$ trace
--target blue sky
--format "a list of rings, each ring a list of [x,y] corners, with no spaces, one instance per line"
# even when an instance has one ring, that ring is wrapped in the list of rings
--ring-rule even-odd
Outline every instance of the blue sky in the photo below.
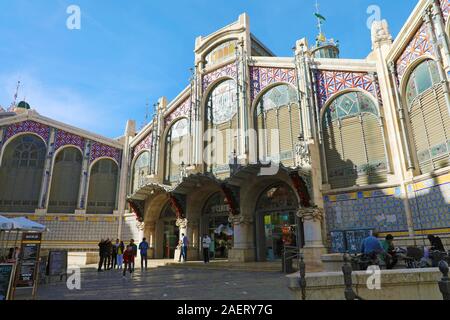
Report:
[[[306,37],[312,42],[316,34],[314,12],[315,0],[187,0],[183,1],[139,0],[130,1],[116,0],[0,0],[0,102],[0,106],[7,107],[12,101],[17,80],[21,80],[22,84],[19,99],[25,98],[40,114],[110,137],[118,137],[123,133],[126,119],[136,119],[139,128],[144,119],[147,98],[152,105],[161,95],[171,100],[188,85],[189,69],[194,63],[193,53],[195,38],[199,35],[206,35],[236,20],[240,13],[246,12],[250,15],[251,31],[278,56],[291,56],[295,40]],[[341,44],[341,58],[365,58],[371,50],[370,31],[365,25],[368,18],[367,9],[370,5],[378,5],[381,10],[381,18],[388,20],[393,36],[398,33],[418,0],[320,0],[321,13],[328,19],[324,28],[327,36],[338,39]],[[72,4],[78,5],[81,9],[81,30],[66,29],[67,7]]]

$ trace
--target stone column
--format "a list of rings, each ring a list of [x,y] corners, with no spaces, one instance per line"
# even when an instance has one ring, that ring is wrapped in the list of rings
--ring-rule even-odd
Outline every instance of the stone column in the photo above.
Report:
[[[54,151],[55,145],[54,147],[57,129],[51,128],[49,140],[48,139],[46,158],[44,168],[44,175],[42,181],[39,200],[39,208],[34,212],[37,214],[46,214],[48,205],[47,201],[49,192],[49,187],[51,179],[52,173],[52,167],[54,155],[55,149]]]
[[[315,207],[313,208],[301,208],[297,214],[303,223],[304,231],[305,244],[304,245],[303,251],[305,262],[307,266],[316,270],[322,268],[322,264],[321,259],[322,255],[326,253],[326,249],[323,243],[322,236],[322,222],[324,219],[324,210],[321,208]]]
[[[229,253],[229,261],[236,262],[252,262],[256,259],[255,255],[254,238],[254,221],[253,217],[242,215],[236,216],[230,216],[228,221],[232,224],[234,232],[234,243],[232,248]]]
[[[199,259],[198,251],[198,247],[194,247],[193,244],[195,244],[199,241],[192,238],[196,233],[198,236],[198,223],[195,222],[189,223],[186,218],[181,218],[177,220],[176,225],[179,229],[179,236],[181,241],[183,234],[187,236],[189,240],[188,255],[188,261],[197,260]],[[180,249],[175,250],[175,261],[178,261],[180,254]]]
[[[156,222],[154,221],[152,222],[147,222],[145,225],[145,237],[146,237],[149,244],[149,258],[154,259],[155,257],[156,237]]]
[[[81,177],[78,196],[78,207],[74,214],[86,214],[86,207],[87,195],[86,195],[88,175],[89,175],[90,154],[91,144],[90,140],[86,139],[85,144],[83,156],[82,168]]]

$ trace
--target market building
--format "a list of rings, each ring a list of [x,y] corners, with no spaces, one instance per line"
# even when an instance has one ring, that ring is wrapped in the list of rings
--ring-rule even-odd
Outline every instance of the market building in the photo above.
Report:
[[[450,243],[450,164],[450,99],[448,81],[450,66],[450,0],[420,0],[396,39],[392,38],[386,21],[375,21],[372,27],[372,50],[365,59],[344,59],[339,56],[339,43],[320,33],[312,46],[305,38],[297,41],[293,56],[277,57],[251,32],[249,17],[244,13],[233,23],[205,37],[198,37],[195,42],[195,58],[192,76],[184,90],[170,102],[164,96],[157,102],[154,120],[137,133],[132,121],[128,121],[124,136],[117,140],[107,139],[43,117],[19,105],[0,118],[0,212],[5,215],[26,214],[33,219],[45,221],[52,231],[46,244],[79,249],[90,249],[100,237],[138,238],[145,236],[149,239],[152,258],[173,258],[181,232],[190,237],[190,258],[199,258],[201,235],[210,234],[213,239],[215,257],[238,261],[270,261],[280,259],[283,246],[301,247],[308,263],[319,263],[323,253],[353,249],[356,239],[369,230],[395,235],[399,243],[413,243],[428,234],[439,234],[446,243]]]

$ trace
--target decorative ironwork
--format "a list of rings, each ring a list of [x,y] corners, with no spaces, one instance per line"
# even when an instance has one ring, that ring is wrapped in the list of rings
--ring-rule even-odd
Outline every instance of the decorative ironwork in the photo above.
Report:
[[[301,134],[298,138],[298,140],[295,147],[296,155],[296,163],[300,166],[302,167],[311,165],[311,157],[309,148],[309,144],[305,141],[303,134]]]
[[[290,177],[295,188],[301,200],[301,206],[305,208],[307,208],[311,206],[311,202],[310,195],[309,195],[307,187],[303,179],[299,176],[298,172],[294,172],[290,173]]]
[[[131,199],[127,199],[128,202],[131,208],[133,213],[135,214],[137,221],[142,223],[144,220],[145,205],[145,201]]]
[[[300,253],[299,258],[299,264],[298,262],[299,268],[300,277],[299,280],[299,285],[301,289],[302,301],[306,300],[306,290],[307,286],[306,277],[306,265],[304,261],[304,257],[303,253]]]
[[[350,264],[351,259],[349,255],[348,253],[344,254],[344,264],[342,268],[342,269],[344,276],[345,291],[345,296],[346,300],[364,300],[355,293],[353,289],[352,276],[352,271],[353,273],[351,262]]]
[[[439,263],[439,269],[443,275],[442,279],[439,282],[439,288],[443,296],[443,300],[447,300],[446,301],[450,300],[450,285],[449,270],[449,266],[447,262],[443,260]]]

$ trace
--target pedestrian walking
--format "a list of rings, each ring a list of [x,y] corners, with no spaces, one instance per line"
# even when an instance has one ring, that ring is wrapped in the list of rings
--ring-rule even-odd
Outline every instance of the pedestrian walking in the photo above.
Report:
[[[130,242],[130,246],[131,246],[134,257],[133,261],[132,262],[132,266],[134,272],[135,266],[135,258],[137,257],[137,253],[138,249],[136,244],[134,243],[134,239],[131,239]]]
[[[112,255],[112,248],[113,246],[111,240],[108,238],[107,237],[105,249],[106,253],[105,266],[105,270],[109,270],[111,269]]]
[[[211,238],[208,236],[210,235],[205,234],[203,237],[202,241],[203,253],[204,262],[205,264],[210,262],[210,252]]]
[[[183,256],[183,262],[187,262],[187,253],[189,242],[188,237],[184,235],[183,233],[180,241],[181,249],[179,260],[180,263]]]
[[[133,249],[131,245],[128,245],[123,255],[124,261],[123,277],[125,277],[127,270],[128,270],[130,274],[132,274],[134,270],[133,266],[134,262],[135,256],[133,252]]]
[[[123,259],[125,248],[124,242],[122,241],[121,240],[119,246],[118,244],[117,253],[117,263],[118,269],[122,269],[123,265]]]
[[[145,270],[147,270],[147,266],[148,260],[147,262],[148,257],[148,253],[149,245],[145,238],[144,237],[142,241],[139,245],[139,247],[141,258],[141,269],[144,269],[144,262],[145,264]]]
[[[112,269],[115,269],[117,265],[117,259],[119,243],[120,242],[119,239],[116,239],[116,243],[113,245],[112,246]]]

